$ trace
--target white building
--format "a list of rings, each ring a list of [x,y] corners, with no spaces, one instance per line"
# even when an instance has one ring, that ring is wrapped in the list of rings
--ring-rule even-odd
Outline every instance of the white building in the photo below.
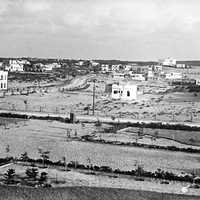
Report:
[[[107,64],[103,64],[102,63],[101,68],[102,73],[106,73],[110,71],[109,65]]]
[[[175,67],[176,65],[176,59],[170,58],[165,58],[167,59],[161,60],[161,64],[164,66]]]
[[[60,64],[56,63],[52,63],[44,65],[42,67],[44,71],[51,71],[55,68],[59,68],[62,66]]]
[[[112,78],[117,79],[124,79],[125,78],[125,74],[123,73],[118,73],[114,72],[112,75]]]
[[[80,60],[77,64],[76,62],[76,65],[81,66],[84,64],[84,63],[85,62]]]
[[[111,70],[114,71],[119,71],[121,66],[120,64],[118,65],[112,65]]]
[[[92,60],[90,62],[92,66],[96,66],[100,64],[99,63]]]
[[[132,72],[129,72],[131,79],[137,81],[145,81],[145,77],[144,74],[138,74],[131,71]]]
[[[20,72],[24,71],[23,66],[24,65],[23,62],[22,62],[18,60],[9,60],[9,61],[8,65],[5,66],[5,70],[7,71],[14,72]]]
[[[8,78],[8,72],[6,71],[0,71],[0,91],[3,90],[7,90],[7,84],[8,80],[7,82]]]
[[[154,74],[152,70],[148,70],[148,71],[147,75],[148,79],[153,79],[154,78]]]
[[[154,65],[152,68],[153,71],[156,72],[161,72],[163,69],[162,65]]]
[[[196,79],[196,85],[200,86],[200,79]]]
[[[112,90],[111,97],[112,99],[125,100],[136,100],[137,98],[137,85],[130,83],[114,83],[116,84],[112,84]]]
[[[124,68],[125,71],[130,71],[132,69],[132,65],[125,65]]]
[[[178,68],[187,68],[187,65],[185,64],[177,63],[176,66]]]
[[[182,79],[183,77],[182,73],[174,72],[169,72],[171,73],[166,73],[165,76],[165,78],[169,80],[178,79]]]

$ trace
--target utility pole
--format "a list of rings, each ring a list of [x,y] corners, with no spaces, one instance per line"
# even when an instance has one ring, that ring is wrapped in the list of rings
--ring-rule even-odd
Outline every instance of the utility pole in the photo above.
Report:
[[[93,83],[93,116],[95,113],[95,91],[96,93],[95,88],[96,87],[95,82],[96,80],[94,78]]]

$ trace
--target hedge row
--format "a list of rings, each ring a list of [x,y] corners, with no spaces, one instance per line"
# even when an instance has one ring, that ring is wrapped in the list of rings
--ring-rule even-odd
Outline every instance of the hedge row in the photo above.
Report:
[[[109,141],[102,139],[93,139],[93,137],[89,135],[85,135],[80,138],[84,141],[98,143],[109,144],[118,145],[127,146],[138,147],[152,149],[166,150],[171,151],[176,151],[190,153],[200,153],[200,149],[186,148],[181,148],[174,146],[162,146],[150,144],[145,144],[134,142],[127,142],[113,141]]]
[[[33,163],[44,164],[46,165],[64,167],[65,165],[69,168],[74,168],[78,169],[91,170],[95,172],[101,172],[110,173],[127,175],[139,177],[146,177],[151,178],[162,179],[172,181],[174,181],[193,182],[195,177],[194,175],[189,175],[179,176],[171,172],[165,171],[158,169],[154,172],[146,171],[141,167],[139,165],[136,169],[128,171],[124,171],[119,169],[112,169],[111,167],[107,166],[103,166],[91,165],[93,164],[87,165],[81,164],[76,161],[71,161],[70,163],[66,164],[63,162],[59,160],[60,161],[55,161],[38,159],[26,158],[25,160],[23,159],[18,159],[18,161],[28,162]]]

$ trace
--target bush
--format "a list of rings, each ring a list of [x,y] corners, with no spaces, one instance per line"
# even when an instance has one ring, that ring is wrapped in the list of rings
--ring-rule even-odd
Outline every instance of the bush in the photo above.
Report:
[[[38,169],[36,168],[29,168],[26,170],[26,174],[28,178],[35,180],[37,179],[38,171]]]
[[[12,184],[16,181],[14,181],[15,174],[15,170],[11,168],[9,169],[8,169],[6,173],[4,175],[4,182],[7,184]]]

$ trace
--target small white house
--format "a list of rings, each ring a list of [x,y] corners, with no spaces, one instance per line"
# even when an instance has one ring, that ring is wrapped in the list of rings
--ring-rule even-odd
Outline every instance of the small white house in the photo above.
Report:
[[[170,72],[172,73],[167,73],[165,74],[165,78],[169,80],[178,79],[182,79],[183,77],[182,73],[174,72]]]
[[[3,90],[7,90],[8,75],[8,72],[6,71],[0,71],[0,91]]]
[[[125,100],[136,100],[137,98],[137,85],[130,83],[114,83],[116,84],[112,84],[112,90],[111,97],[112,99]]]

